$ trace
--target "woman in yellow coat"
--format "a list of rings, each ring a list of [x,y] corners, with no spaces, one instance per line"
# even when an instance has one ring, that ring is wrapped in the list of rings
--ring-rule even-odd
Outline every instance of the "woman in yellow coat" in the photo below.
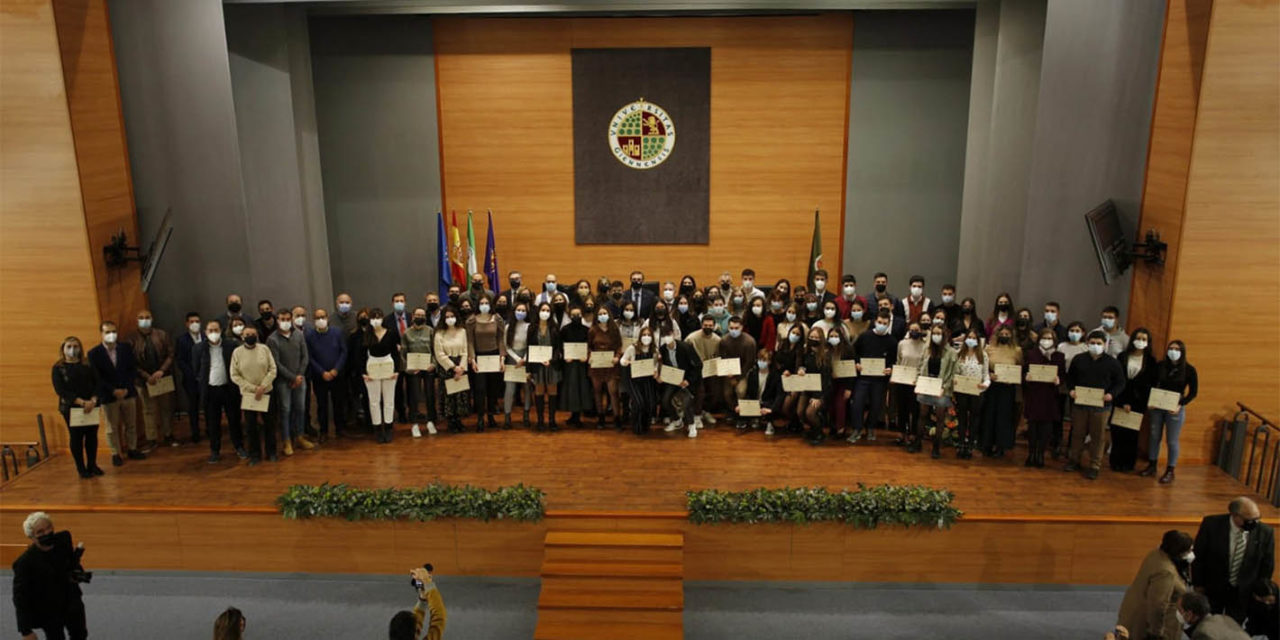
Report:
[[[1186,590],[1190,564],[1194,557],[1192,550],[1193,538],[1185,532],[1170,530],[1164,534],[1160,547],[1147,554],[1136,576],[1126,592],[1119,611],[1118,624],[1125,626],[1133,639],[1156,638],[1167,640],[1178,640],[1182,635],[1177,616],[1177,601]]]

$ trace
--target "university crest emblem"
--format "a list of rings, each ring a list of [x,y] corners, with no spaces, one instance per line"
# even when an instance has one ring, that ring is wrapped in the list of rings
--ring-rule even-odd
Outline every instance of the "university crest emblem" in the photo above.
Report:
[[[608,140],[611,151],[617,160],[630,168],[643,170],[656,167],[670,157],[675,145],[676,131],[674,122],[668,113],[658,105],[645,101],[643,97],[637,101],[626,105],[616,112],[610,121],[608,131]]]

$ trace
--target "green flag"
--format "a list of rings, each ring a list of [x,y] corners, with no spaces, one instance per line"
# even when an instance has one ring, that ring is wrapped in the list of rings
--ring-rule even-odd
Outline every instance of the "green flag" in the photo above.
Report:
[[[822,268],[822,255],[820,229],[819,214],[818,210],[815,210],[815,214],[810,256],[808,270],[805,285],[807,290],[813,286],[815,271]]]
[[[472,220],[473,216],[471,210],[468,210],[467,217],[467,257],[466,270],[467,282],[464,286],[470,286],[470,280],[472,275],[480,272],[477,261],[475,243],[475,237]]]

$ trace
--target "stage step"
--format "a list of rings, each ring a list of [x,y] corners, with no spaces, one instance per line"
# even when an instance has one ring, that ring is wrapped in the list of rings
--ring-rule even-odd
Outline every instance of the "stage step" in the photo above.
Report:
[[[535,640],[683,640],[683,533],[575,531],[548,531],[545,538],[538,623]]]

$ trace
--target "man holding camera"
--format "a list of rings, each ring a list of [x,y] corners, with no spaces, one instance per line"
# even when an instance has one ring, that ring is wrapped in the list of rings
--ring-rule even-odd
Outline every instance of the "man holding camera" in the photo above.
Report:
[[[421,635],[422,640],[441,640],[445,627],[447,614],[440,594],[433,581],[431,573],[432,568],[430,564],[410,570],[412,585],[417,589],[418,601],[412,611],[400,611],[392,617],[389,627],[389,640],[418,640],[425,624],[426,628],[425,635]]]
[[[87,637],[85,610],[79,583],[89,581],[91,574],[84,571],[79,561],[84,547],[73,547],[71,534],[67,531],[55,532],[51,518],[45,512],[34,512],[27,517],[23,525],[24,533],[33,543],[13,564],[13,598],[19,632],[25,640],[36,640],[35,629],[43,629],[47,640],[62,640],[69,636],[71,640],[81,640]]]

